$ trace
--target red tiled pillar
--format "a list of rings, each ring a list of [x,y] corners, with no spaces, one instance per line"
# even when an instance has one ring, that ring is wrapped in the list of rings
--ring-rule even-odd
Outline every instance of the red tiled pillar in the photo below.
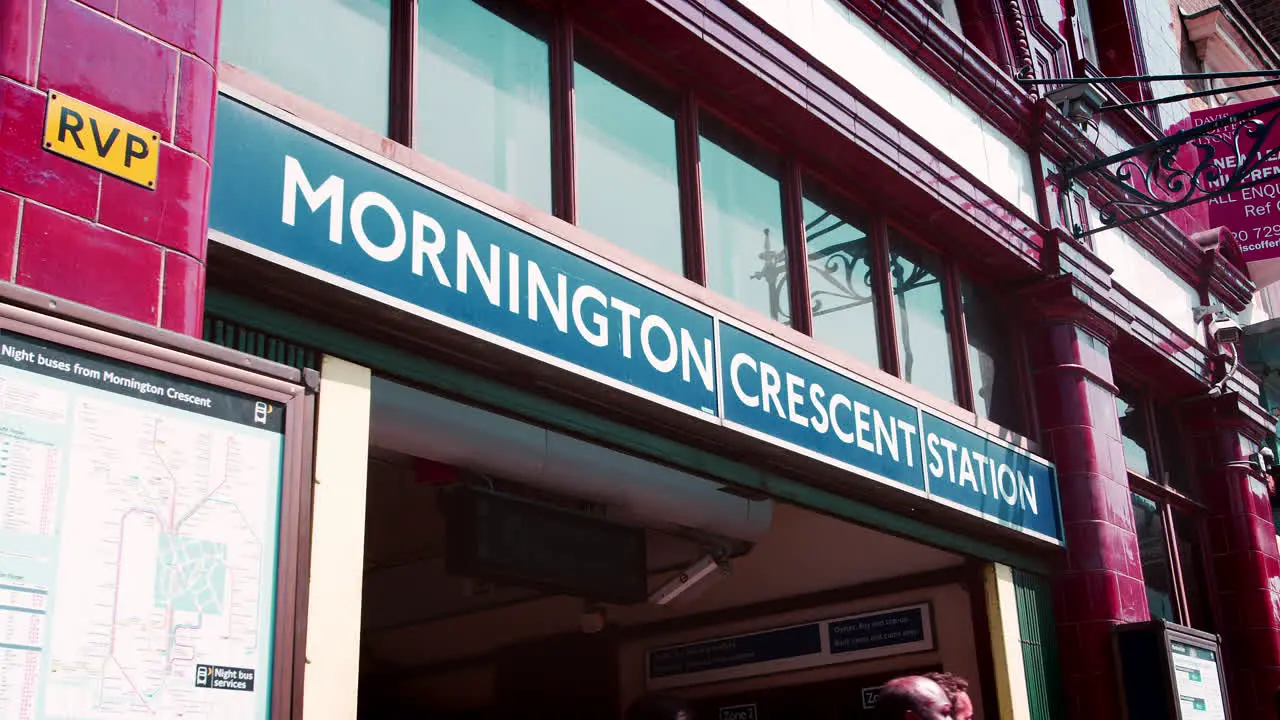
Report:
[[[213,116],[216,98],[216,61],[220,0],[0,0],[0,191],[0,278],[192,336],[201,333]],[[48,92],[58,91],[156,131],[162,139],[156,190],[143,189],[47,152],[40,146]]]
[[[1036,301],[1048,315],[1032,345],[1038,408],[1046,442],[1057,468],[1066,541],[1065,563],[1054,579],[1061,662],[1068,716],[1078,720],[1118,720],[1120,712],[1112,653],[1112,628],[1115,624],[1149,619],[1117,413],[1109,351],[1110,323],[1066,292],[1047,309],[1042,296]]]
[[[1248,408],[1237,395],[1232,394],[1200,402],[1187,413],[1203,500],[1209,508],[1208,543],[1216,584],[1216,605],[1230,685],[1233,718],[1275,718],[1274,694],[1280,687],[1280,563],[1267,486],[1256,474],[1251,464],[1269,420],[1260,408]]]

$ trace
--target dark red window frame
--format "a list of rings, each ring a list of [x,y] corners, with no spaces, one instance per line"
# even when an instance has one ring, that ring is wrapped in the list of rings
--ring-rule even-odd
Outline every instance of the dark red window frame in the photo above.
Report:
[[[1069,36],[1068,46],[1075,75],[1081,77],[1114,77],[1146,75],[1147,63],[1136,19],[1137,15],[1133,0],[1066,0],[1068,9],[1073,13],[1064,30]],[[1084,55],[1082,41],[1077,35],[1075,6],[1087,2],[1091,20],[1094,42],[1099,56],[1096,64]],[[1147,100],[1153,97],[1150,82],[1116,84],[1115,92],[1104,86],[1100,86],[1110,102],[1119,102]],[[1155,120],[1154,107],[1140,110],[1149,120]]]
[[[1207,537],[1208,507],[1160,479],[1167,477],[1165,470],[1173,462],[1191,463],[1191,457],[1166,457],[1166,445],[1159,440],[1162,423],[1158,423],[1158,413],[1173,411],[1169,407],[1160,405],[1151,392],[1139,383],[1125,382],[1126,386],[1134,388],[1139,395],[1134,406],[1143,416],[1144,440],[1150,464],[1152,478],[1129,470],[1127,474],[1131,492],[1140,495],[1159,506],[1165,541],[1165,551],[1174,593],[1174,604],[1178,622],[1191,626],[1194,619],[1188,603],[1187,578],[1179,548],[1175,514],[1190,520],[1197,536],[1189,546],[1198,549],[1198,559],[1208,594],[1215,595],[1217,585],[1206,543],[1199,540]],[[1221,626],[1218,603],[1209,602],[1210,621],[1216,626]],[[1137,372],[1128,372],[1122,379],[1141,377]],[[1185,448],[1185,443],[1177,443],[1176,447]]]
[[[580,37],[679,100],[676,112],[678,172],[680,186],[682,241],[685,277],[705,287],[706,263],[703,240],[699,155],[699,118],[707,113],[782,161],[781,195],[791,308],[791,326],[801,333],[813,333],[802,206],[805,179],[817,182],[846,209],[869,219],[869,266],[876,303],[876,332],[881,370],[901,378],[895,314],[892,301],[892,280],[889,269],[889,228],[934,252],[944,263],[942,280],[956,404],[972,413],[974,406],[965,324],[960,295],[961,267],[941,243],[928,242],[881,212],[869,212],[865,199],[851,196],[826,169],[807,165],[796,159],[796,154],[761,137],[752,127],[696,89],[676,86],[657,70],[623,52],[565,10],[542,0],[525,0],[515,8],[520,12],[531,10],[542,17],[550,52],[552,205],[555,216],[573,224],[577,219],[575,174],[573,85],[575,45]],[[391,0],[391,39],[390,138],[412,148],[416,106],[417,0]],[[1034,404],[1030,398],[1030,374],[1025,339],[1019,327],[1010,324],[1020,394],[1026,399],[1022,433],[1036,438]],[[995,8],[991,0],[965,0],[965,10]]]

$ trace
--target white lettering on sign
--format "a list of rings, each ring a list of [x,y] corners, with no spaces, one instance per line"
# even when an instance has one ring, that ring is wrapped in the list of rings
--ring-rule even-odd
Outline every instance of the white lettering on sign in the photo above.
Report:
[[[756,407],[822,435],[832,432],[845,444],[856,446],[862,451],[892,458],[896,462],[905,462],[907,467],[915,467],[914,450],[918,428],[913,419],[896,418],[837,392],[828,397],[827,390],[818,382],[809,383],[803,378],[790,372],[782,374],[771,364],[741,352],[734,355],[729,364],[729,381],[739,401],[747,407]]]
[[[1034,478],[995,460],[933,433],[928,433],[925,443],[927,450],[926,470],[932,479],[945,479],[952,484],[957,484],[979,494],[1035,514],[1040,513]]]
[[[344,217],[349,221],[351,233],[362,252],[380,263],[396,263],[408,256],[408,272],[465,295],[475,290],[490,304],[538,323],[547,317],[560,333],[573,333],[594,347],[605,348],[617,342],[624,357],[631,358],[637,345],[648,364],[663,374],[679,371],[684,382],[698,381],[709,391],[715,390],[714,353],[711,337],[697,341],[685,327],[676,331],[668,320],[609,295],[591,284],[579,283],[569,292],[570,279],[562,271],[549,275],[534,260],[526,260],[494,243],[483,254],[466,231],[459,229],[450,234],[437,219],[413,210],[407,225],[404,213],[386,196],[369,190],[356,196],[344,214],[345,179],[332,174],[317,186],[313,184],[296,158],[285,155],[281,222],[295,227],[300,197],[312,214],[328,210],[330,242],[342,244]],[[370,212],[387,215],[391,224],[391,237],[374,238],[368,233]],[[447,267],[441,256],[450,248],[455,253],[453,267]],[[781,409],[777,387],[771,400]]]

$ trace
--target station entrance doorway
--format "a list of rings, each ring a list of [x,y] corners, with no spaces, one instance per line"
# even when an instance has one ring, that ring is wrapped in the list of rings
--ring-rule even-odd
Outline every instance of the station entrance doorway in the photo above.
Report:
[[[732,717],[735,706],[754,709],[736,720],[863,718],[880,682],[897,675],[942,669],[969,679],[975,707],[982,712],[981,678],[989,658],[983,589],[966,557],[761,496],[751,495],[717,481],[375,376],[373,382],[362,589],[359,702],[361,718],[620,718],[628,705],[647,691],[684,697],[698,708],[700,718]]]

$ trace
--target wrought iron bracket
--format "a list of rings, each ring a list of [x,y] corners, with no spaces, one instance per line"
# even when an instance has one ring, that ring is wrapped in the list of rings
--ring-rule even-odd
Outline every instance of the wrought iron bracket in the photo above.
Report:
[[[1268,168],[1267,164],[1280,157],[1280,134],[1272,149],[1265,149],[1280,119],[1280,97],[1245,110],[1094,161],[1066,168],[1060,174],[1065,193],[1080,176],[1092,175],[1102,179],[1120,192],[1120,198],[1108,202],[1101,209],[1101,226],[1086,230],[1077,223],[1073,228],[1074,237],[1082,238],[1108,229],[1125,225],[1280,178],[1280,168]],[[1223,169],[1215,163],[1217,151],[1210,137],[1226,143],[1234,150],[1234,165]],[[1193,168],[1178,167],[1178,155],[1188,148],[1198,150]]]

